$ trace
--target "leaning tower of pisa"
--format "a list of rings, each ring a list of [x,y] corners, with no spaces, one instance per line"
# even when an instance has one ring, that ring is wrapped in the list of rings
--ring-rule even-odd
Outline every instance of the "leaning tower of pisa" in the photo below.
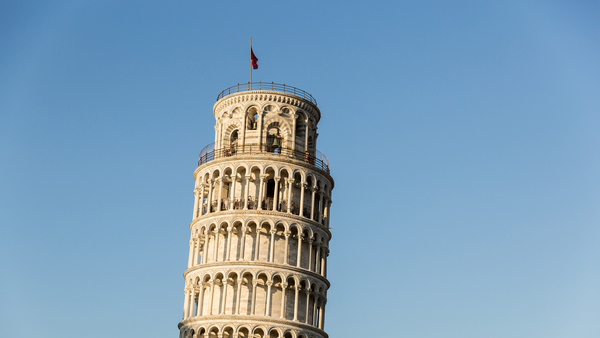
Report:
[[[328,337],[324,330],[325,310],[329,285],[327,278],[327,260],[331,235],[329,229],[331,193],[334,184],[326,157],[316,150],[317,126],[321,116],[316,101],[311,95],[297,88],[271,83],[249,83],[228,88],[219,94],[213,110],[216,121],[214,142],[203,149],[193,176],[195,181],[193,219],[190,225],[191,234],[188,267],[184,273],[185,289],[183,319],[179,324],[180,338],[246,338],[250,337],[291,338]]]

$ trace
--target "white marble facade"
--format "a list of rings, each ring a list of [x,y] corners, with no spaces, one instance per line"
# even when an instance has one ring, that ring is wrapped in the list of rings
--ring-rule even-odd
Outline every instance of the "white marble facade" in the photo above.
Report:
[[[315,102],[293,94],[276,91],[252,90],[226,95],[218,100],[213,109],[216,120],[215,143],[201,153],[198,167],[195,171],[194,208],[187,270],[184,274],[185,284],[183,319],[179,324],[180,338],[229,338],[268,337],[291,338],[328,337],[324,330],[325,307],[329,285],[327,278],[327,260],[331,235],[329,229],[331,194],[334,185],[326,158],[316,150],[317,129],[320,113]]]

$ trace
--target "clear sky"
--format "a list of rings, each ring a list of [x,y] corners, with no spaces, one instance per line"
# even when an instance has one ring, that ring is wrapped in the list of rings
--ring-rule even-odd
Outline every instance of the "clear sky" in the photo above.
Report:
[[[325,329],[333,337],[408,337],[413,338],[600,337],[600,3],[596,1],[305,1],[4,1],[0,2],[0,337],[177,337],[183,306],[183,273],[187,266],[189,230],[193,206],[193,173],[200,150],[214,139],[212,107],[220,90],[250,79],[249,36],[259,61],[253,80],[290,84],[310,92],[317,100],[322,113],[317,148],[328,157],[336,184],[333,194],[329,272],[330,282]]]

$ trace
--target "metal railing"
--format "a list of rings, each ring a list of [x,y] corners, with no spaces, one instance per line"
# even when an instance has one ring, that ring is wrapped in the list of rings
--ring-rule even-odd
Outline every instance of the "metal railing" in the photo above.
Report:
[[[313,165],[320,169],[330,173],[328,161],[326,157],[316,149],[314,152],[306,152],[283,147],[277,147],[262,145],[256,145],[236,146],[226,147],[219,149],[214,149],[214,142],[204,148],[200,154],[198,164],[199,166],[213,160],[223,158],[240,155],[252,155],[257,154],[296,159]]]
[[[266,82],[249,82],[235,85],[224,90],[217,96],[217,101],[228,95],[235,93],[248,91],[259,90],[265,90],[276,91],[291,94],[302,98],[312,103],[313,103],[316,107],[317,103],[313,96],[307,92],[298,88],[284,84],[277,84],[273,82],[270,83]]]

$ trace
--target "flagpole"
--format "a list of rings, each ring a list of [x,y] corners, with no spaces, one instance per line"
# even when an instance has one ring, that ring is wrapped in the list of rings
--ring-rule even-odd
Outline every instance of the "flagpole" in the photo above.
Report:
[[[250,71],[251,69],[250,76],[250,89],[251,91],[252,81],[252,69],[253,71],[252,62],[251,64]],[[250,42],[251,52],[252,50],[252,39],[250,36]]]

